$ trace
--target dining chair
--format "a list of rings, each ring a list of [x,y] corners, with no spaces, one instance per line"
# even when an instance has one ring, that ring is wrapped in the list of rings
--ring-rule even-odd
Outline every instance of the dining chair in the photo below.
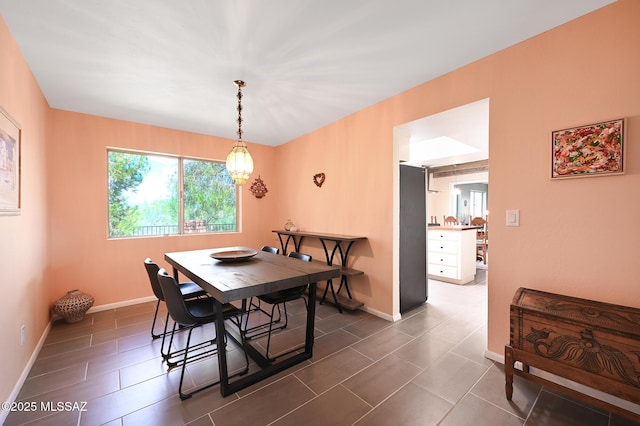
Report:
[[[279,254],[279,249],[275,247],[267,245],[263,245],[265,246],[262,246],[261,251],[269,252],[275,254]]]
[[[163,332],[156,334],[155,331],[155,327],[157,320],[160,303],[165,301],[165,300],[158,278],[159,266],[149,258],[144,259],[144,265],[148,275],[153,292],[157,300],[154,316],[151,328],[151,335],[153,340],[162,337],[161,354],[166,360],[170,355],[170,351],[164,352],[165,340],[167,333],[169,318],[169,311],[166,315]],[[193,282],[185,282],[178,285],[183,298],[188,299],[204,297],[208,297],[208,295],[203,289]]]
[[[255,302],[253,297],[252,296],[249,300],[248,309],[253,311],[258,310],[262,311],[264,314],[268,315],[268,313],[261,308],[261,303],[259,299],[257,301],[257,305]],[[274,254],[279,254],[279,248],[267,245],[263,245],[265,246],[262,246],[261,251],[268,252]],[[246,306],[246,298],[244,302],[244,306]]]
[[[265,356],[269,361],[274,361],[277,357],[270,357],[270,345],[273,332],[288,327],[288,317],[286,303],[302,298],[305,304],[305,309],[308,309],[307,301],[305,297],[305,292],[308,286],[306,283],[305,285],[278,291],[258,296],[260,301],[271,305],[271,312],[265,312],[269,320],[265,323],[248,328],[250,312],[247,312],[244,333],[246,339],[252,339],[267,334],[267,342]],[[296,252],[289,252],[288,257],[294,258],[308,262],[312,262],[312,256],[307,254]],[[282,305],[284,313],[284,323],[274,328],[274,325],[281,321],[281,316],[280,305]],[[278,357],[292,352],[300,348],[295,348],[278,355]],[[278,309],[278,315],[277,319],[274,318],[276,309]]]
[[[476,234],[476,260],[482,260],[485,265],[487,261],[488,239],[488,231],[487,226],[488,224],[486,220],[480,217],[475,217],[470,221],[470,225],[477,227]]]
[[[445,217],[443,215],[444,219],[444,224],[445,226],[450,225],[458,225],[458,223],[459,223],[457,218],[453,216],[449,216]]]
[[[183,392],[184,376],[187,364],[216,354],[218,350],[226,350],[227,342],[226,336],[216,336],[212,339],[193,345],[191,345],[192,332],[196,327],[215,322],[218,315],[223,315],[224,320],[228,320],[238,328],[245,358],[245,367],[229,377],[247,374],[249,367],[249,362],[245,344],[242,334],[242,310],[229,303],[222,305],[222,312],[217,312],[212,298],[185,299],[182,295],[180,287],[173,276],[169,275],[166,270],[160,269],[157,275],[169,313],[174,322],[173,331],[178,327],[182,327],[188,333],[184,348],[180,352],[182,357],[179,361],[170,364],[170,368],[181,366],[181,373],[178,391],[180,397],[183,401],[196,393],[218,384],[220,380],[193,388],[188,392]],[[173,343],[174,333],[171,333],[170,347]]]

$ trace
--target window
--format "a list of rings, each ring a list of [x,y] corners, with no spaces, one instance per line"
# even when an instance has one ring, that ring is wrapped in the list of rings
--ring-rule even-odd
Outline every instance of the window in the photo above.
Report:
[[[109,150],[108,155],[109,203],[109,238],[237,231],[237,193],[235,184],[226,171],[224,163],[212,161],[190,159],[165,155],[137,153]]]
[[[470,215],[472,218],[477,217],[484,217],[487,209],[487,203],[486,192],[470,190]]]

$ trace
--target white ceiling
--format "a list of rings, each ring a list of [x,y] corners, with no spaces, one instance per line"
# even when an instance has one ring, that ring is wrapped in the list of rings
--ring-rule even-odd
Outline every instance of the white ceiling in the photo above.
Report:
[[[407,164],[430,167],[454,164],[459,164],[488,159],[489,135],[489,99],[484,99],[451,109],[398,126],[394,130],[394,135],[400,144],[408,145],[408,154],[404,155]],[[406,146],[400,149],[407,153]]]
[[[185,0],[0,0],[0,10],[51,107],[228,138],[236,138],[236,78],[248,82],[243,91],[243,140],[270,145],[279,145],[387,98],[613,2],[607,0]]]

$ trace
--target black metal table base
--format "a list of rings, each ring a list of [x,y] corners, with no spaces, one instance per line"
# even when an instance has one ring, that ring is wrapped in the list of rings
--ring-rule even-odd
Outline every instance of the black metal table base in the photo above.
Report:
[[[261,367],[261,369],[231,382],[229,380],[227,361],[225,350],[218,354],[220,381],[220,391],[223,396],[227,396],[239,391],[277,373],[311,358],[313,353],[315,318],[315,305],[316,299],[317,283],[311,283],[309,286],[309,298],[305,336],[305,345],[302,352],[288,357],[272,363],[250,344],[245,341],[244,348],[241,342],[241,339],[230,330],[225,330],[224,321],[220,315],[216,320],[216,331],[217,335],[226,334],[241,348],[247,351],[248,355]],[[215,300],[218,309],[222,309],[219,301]]]

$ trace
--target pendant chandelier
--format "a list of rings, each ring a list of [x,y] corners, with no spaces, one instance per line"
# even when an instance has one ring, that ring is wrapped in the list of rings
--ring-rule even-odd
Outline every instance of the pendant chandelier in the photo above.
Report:
[[[253,170],[253,160],[248,150],[246,145],[242,140],[242,107],[241,103],[242,95],[242,88],[246,85],[244,81],[240,80],[235,80],[234,83],[238,88],[237,98],[238,102],[237,109],[238,113],[238,117],[237,121],[238,125],[238,130],[237,132],[238,138],[227,158],[226,163],[226,169],[231,177],[237,185],[243,185],[248,179]]]

